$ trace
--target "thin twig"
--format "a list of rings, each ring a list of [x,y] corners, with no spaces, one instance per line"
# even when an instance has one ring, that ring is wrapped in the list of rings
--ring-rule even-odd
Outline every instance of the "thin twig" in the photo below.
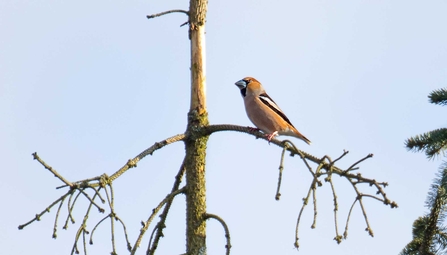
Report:
[[[175,10],[171,10],[155,14],[149,15],[147,15],[148,20],[149,19],[159,17],[167,14],[176,13],[183,13],[189,16],[189,12],[184,10],[176,9]]]
[[[109,182],[112,182],[117,178],[127,171],[128,169],[136,167],[138,162],[142,159],[148,155],[152,155],[156,150],[160,149],[169,144],[184,140],[186,136],[184,135],[186,134],[179,134],[166,139],[165,139],[160,142],[158,142],[142,152],[134,158],[130,160],[121,168],[109,177]]]
[[[83,232],[82,231],[83,237],[83,244],[84,254],[87,255],[87,251],[86,238],[86,233],[85,228]]]
[[[82,233],[89,234],[89,233],[86,228],[87,228],[87,220],[91,210],[94,204],[93,202],[90,202],[89,207],[88,205],[87,210],[85,213],[84,218],[82,221],[81,225],[76,233],[75,240],[71,253],[72,254],[74,253],[79,254],[78,245],[78,241],[81,234]],[[97,195],[96,193],[95,193],[92,198],[91,201],[94,201]],[[84,252],[86,252],[85,243],[84,245]]]
[[[113,249],[112,254],[114,255],[118,254],[116,252],[115,235],[115,227],[114,223],[115,224],[114,219],[114,215],[113,211],[110,215],[111,225],[111,233],[112,249]]]
[[[357,197],[353,202],[348,213],[347,219],[346,222],[345,230],[343,235],[344,239],[347,239],[348,233],[348,228],[350,220],[350,217],[352,212],[355,205],[358,200]]]
[[[334,223],[335,227],[336,237],[334,238],[338,244],[341,243],[342,239],[343,238],[339,235],[338,226],[338,216],[337,218],[338,206],[337,197],[334,185],[332,179],[329,179],[329,181],[331,188],[333,196],[334,208]]]
[[[369,197],[379,201],[385,203],[385,200],[381,198],[368,194],[362,194],[362,197]]]
[[[40,221],[41,215],[42,217],[45,213],[50,212],[50,209],[59,202],[63,200],[69,195],[70,195],[70,191],[67,192],[67,193],[63,195],[58,199],[56,200],[52,203],[40,213],[36,215],[33,219],[26,223],[18,226],[18,229],[21,230],[25,227],[32,223],[32,222],[36,221]]]
[[[110,214],[111,226],[111,232],[112,250],[113,248],[112,254],[117,254],[116,250],[115,237],[115,217],[116,215],[114,209],[114,196],[113,187],[110,182],[108,185],[108,186],[110,190],[110,197],[106,186],[105,190],[104,188],[106,194],[107,200],[108,201],[111,212]]]
[[[90,189],[94,190],[94,191],[103,204],[105,203],[105,200],[101,195],[99,191],[101,190],[101,186],[100,188],[99,186],[97,190],[96,187],[93,187],[86,185],[85,184],[86,188],[90,188]]]
[[[372,237],[374,237],[374,234],[371,227],[370,226],[367,215],[366,211],[363,204],[362,198],[360,196],[359,201],[362,211],[367,227],[365,230],[368,231],[369,235]]]
[[[94,202],[94,197],[98,196],[97,195],[96,192],[93,198],[89,198],[91,197],[82,189],[79,189],[80,192],[90,201],[91,205],[93,204],[98,210],[99,212],[103,213],[106,211],[103,208],[96,204],[96,202]]]
[[[346,170],[344,171],[346,172],[350,172],[348,171],[354,170],[354,167],[365,160],[369,158],[372,158],[373,156],[373,154],[371,153],[369,154],[363,158],[359,160],[352,165]]]
[[[361,207],[362,212],[364,217],[365,222],[367,226],[365,230],[373,237],[374,235],[371,227],[369,223],[366,211],[363,204],[362,198],[364,195],[358,189],[356,185],[357,184],[352,183],[352,182],[349,178],[348,181],[350,181],[357,195],[356,199],[358,200]]]
[[[164,228],[165,226],[160,224],[160,221],[154,228],[151,233],[148,244],[148,248],[146,252],[147,255],[152,253],[153,253],[158,246],[158,244],[156,245],[154,245],[154,251],[151,251],[151,247],[153,239],[155,234],[159,228]]]
[[[77,185],[80,186],[84,183],[85,185],[86,183],[90,185],[92,184],[92,181],[99,181],[101,178],[101,176],[96,176],[98,177],[94,177],[73,182],[73,185]],[[55,188],[57,189],[59,189],[64,188],[69,186],[67,185],[62,185],[57,187]]]
[[[207,213],[205,216],[205,219],[212,219],[210,218],[217,220],[223,227],[225,232],[226,244],[225,246],[226,250],[226,255],[228,255],[230,254],[231,244],[231,239],[229,229],[227,225],[223,219],[216,215]]]
[[[73,253],[79,254],[79,251],[77,247],[77,243],[82,232],[83,234],[84,232],[88,234],[88,232],[86,229],[86,223],[92,207],[94,203],[90,203],[84,216],[83,222],[82,223],[77,232],[75,237],[75,241],[72,249],[71,254],[75,254]],[[95,193],[92,199],[94,200],[97,195]],[[86,253],[86,250],[85,251]]]
[[[282,179],[282,173],[284,168],[283,165],[285,152],[287,147],[285,146],[283,149],[281,154],[281,158],[279,168],[279,173],[278,180],[277,189],[275,197],[276,200],[280,200],[280,196],[281,196],[280,190]]]
[[[350,151],[343,150],[343,154],[333,161],[331,161],[329,162],[333,165],[338,161],[348,154],[349,152]]]
[[[72,212],[70,207],[71,203],[74,193],[75,190],[72,190],[72,194],[71,194],[67,203],[67,216],[63,229],[67,229],[68,227],[68,222],[70,219],[72,223],[75,223],[75,221],[72,215]],[[77,197],[78,197],[79,193],[78,194],[75,198],[75,201],[73,203],[75,202]]]
[[[131,251],[132,247],[129,241],[128,236],[127,229],[123,221],[117,216],[114,217],[122,224],[124,233],[125,234],[126,244],[127,242],[127,247],[128,251]]]
[[[152,241],[152,232],[151,237],[148,246],[147,254],[152,255],[154,254],[156,249],[157,249],[159,241],[164,235],[163,234],[163,230],[166,226],[165,224],[168,214],[169,211],[171,207],[173,201],[172,199],[168,201],[167,202],[162,212],[160,215],[160,221],[159,221],[153,231],[157,230],[154,240],[153,244]],[[175,178],[175,181],[171,190],[171,192],[173,192],[179,189],[181,182],[186,170],[185,165],[185,159],[184,159],[177,174]]]
[[[135,243],[131,252],[132,255],[134,255],[136,251],[136,250],[139,246],[144,235],[153,219],[161,208],[170,200],[177,195],[181,193],[185,193],[186,187],[184,187],[180,189],[167,195],[159,204],[156,208],[153,209],[153,212],[148,219],[144,222],[142,222],[143,227],[140,230],[140,234],[137,239]]]
[[[104,189],[106,196],[107,200],[109,207],[109,208],[113,208],[113,202],[109,195],[109,191],[108,193],[107,188]]]
[[[74,185],[59,174],[59,173],[50,166],[45,163],[37,154],[37,152],[34,152],[32,155],[34,159],[38,161],[40,163],[48,170],[52,173],[53,173],[55,177],[56,177],[66,184],[67,185],[71,187]]]
[[[111,214],[108,214],[108,215],[104,217],[96,224],[92,230],[90,235],[90,239],[89,244],[92,245],[93,243],[93,236],[98,226],[108,218],[111,217]]]
[[[314,179],[317,179],[318,178],[314,172],[313,172],[312,168],[307,161],[305,156],[301,151],[297,150],[298,152],[298,153],[305,164],[309,171],[312,175]]]
[[[68,213],[67,218],[64,225],[63,229],[67,229],[68,227],[68,222],[70,218],[73,225],[75,222],[75,221],[72,215],[72,212],[74,208],[74,206],[77,200],[81,193],[80,191],[79,191],[76,196],[71,205],[70,204],[70,200],[67,205],[68,207]]]
[[[53,230],[53,234],[52,236],[55,240],[57,237],[57,225],[60,212],[61,209],[64,201],[64,200],[63,198],[60,202],[60,204],[56,213],[54,225]]]
[[[296,240],[294,245],[295,245],[296,248],[299,248],[299,242],[298,244],[299,236],[299,228],[301,217],[305,207],[308,203],[308,201],[312,191],[315,187],[315,179],[311,184],[308,191],[307,195],[304,199],[303,197],[303,204],[300,210],[297,220],[295,236]]]
[[[314,214],[313,221],[311,227],[312,229],[316,228],[317,217],[318,213],[317,208],[316,189],[316,186],[312,191],[313,205]]]

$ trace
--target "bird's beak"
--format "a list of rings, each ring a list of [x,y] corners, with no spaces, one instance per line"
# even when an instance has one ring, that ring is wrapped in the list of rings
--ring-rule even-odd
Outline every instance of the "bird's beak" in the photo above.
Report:
[[[246,88],[247,84],[244,80],[240,80],[236,82],[235,85],[239,87],[241,89]]]

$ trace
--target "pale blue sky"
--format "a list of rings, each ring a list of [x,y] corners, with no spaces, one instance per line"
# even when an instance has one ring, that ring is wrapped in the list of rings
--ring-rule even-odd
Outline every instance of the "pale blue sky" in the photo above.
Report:
[[[406,138],[430,130],[446,126],[446,108],[429,104],[426,95],[436,88],[446,87],[447,67],[447,3],[443,1],[253,1],[210,1],[207,19],[207,87],[209,117],[212,124],[251,125],[245,113],[239,90],[233,83],[246,76],[256,77],[302,133],[314,142],[310,147],[296,139],[299,148],[320,157],[326,154],[336,158],[346,149],[351,153],[338,165],[344,168],[371,152],[375,157],[361,164],[362,175],[389,182],[386,194],[400,206],[392,210],[375,201],[365,202],[375,237],[368,237],[360,210],[357,206],[350,225],[349,237],[339,245],[335,244],[330,186],[326,184],[318,192],[319,209],[317,228],[311,231],[312,209],[308,207],[302,223],[299,253],[293,247],[296,218],[310,182],[309,173],[298,158],[286,158],[281,202],[274,200],[281,149],[243,134],[230,132],[218,133],[210,137],[207,160],[208,211],[223,216],[230,228],[233,248],[231,254],[397,254],[411,238],[411,227],[414,220],[425,212],[424,200],[441,160],[427,161],[424,155],[407,152],[403,143]],[[156,142],[185,130],[189,100],[189,44],[186,27],[179,27],[187,18],[181,13],[150,20],[145,15],[172,9],[188,9],[188,1],[43,1],[3,0],[0,5],[0,150],[2,161],[0,241],[2,254],[69,254],[85,209],[82,204],[75,215],[76,225],[59,231],[57,240],[51,239],[55,210],[20,232],[16,227],[30,219],[63,193],[55,188],[62,184],[32,158],[31,153],[36,152],[68,179],[73,181],[116,171],[128,160]],[[115,182],[116,211],[127,224],[132,245],[138,234],[140,223],[169,191],[183,157],[183,144],[177,143],[156,152]],[[180,196],[174,204],[158,254],[180,254],[184,252],[184,199]],[[341,232],[350,205],[355,195],[347,182],[337,178],[336,184],[340,206],[339,217]],[[216,222],[208,222],[208,254],[224,254],[224,233]],[[107,254],[111,251],[108,223],[97,232],[95,245],[89,246],[90,254]],[[92,228],[103,215],[94,214],[87,228]],[[118,235],[120,242],[118,254],[126,254],[123,239]],[[144,253],[148,235],[139,254]]]

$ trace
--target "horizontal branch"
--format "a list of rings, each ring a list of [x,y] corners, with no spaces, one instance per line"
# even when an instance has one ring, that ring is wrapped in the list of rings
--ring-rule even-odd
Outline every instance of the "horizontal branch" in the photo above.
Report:
[[[331,170],[335,172],[340,175],[345,171],[335,166],[331,166],[327,161],[326,163],[325,158],[321,158],[321,159],[306,152],[298,149],[292,148],[283,141],[274,138],[269,142],[283,148],[287,147],[286,149],[294,155],[296,154],[301,155],[306,159],[311,161],[317,164],[322,164],[322,168],[328,170],[333,169]],[[215,132],[226,131],[235,131],[249,134],[254,136],[258,139],[263,139],[267,141],[267,139],[263,133],[259,131],[253,131],[254,128],[241,126],[225,124],[221,124],[219,125],[212,125],[205,127],[205,134],[207,135],[211,134]],[[348,175],[350,174],[345,174]]]
[[[386,182],[377,182],[376,180],[363,177],[359,174],[354,174],[349,171],[359,168],[352,168],[359,163],[373,156],[373,154],[369,154],[364,158],[360,160],[354,164],[349,168],[346,171],[334,166],[334,162],[327,162],[328,157],[326,156],[319,158],[297,148],[292,143],[287,140],[282,141],[275,138],[270,141],[270,142],[282,148],[284,148],[291,153],[291,156],[298,155],[304,160],[308,160],[315,163],[315,164],[319,165],[320,169],[325,169],[329,173],[335,174],[346,177],[352,180],[355,180],[359,183],[367,183],[377,188],[380,194],[384,195],[384,203],[391,206],[393,208],[397,207],[396,203],[391,201],[387,198],[385,193],[382,188],[388,185]],[[234,131],[246,133],[254,136],[257,138],[267,140],[266,136],[262,132],[258,131],[253,131],[253,127],[247,127],[234,125],[224,124],[218,125],[211,125],[204,128],[202,135],[209,135],[215,132],[226,131]],[[336,161],[343,157],[348,153],[344,152],[342,156],[336,160]],[[305,161],[306,165],[308,163]]]
[[[375,179],[363,177],[360,173],[351,173],[358,169],[357,165],[369,158],[373,157],[373,154],[369,154],[356,162],[344,170],[333,165],[347,155],[349,151],[344,151],[343,154],[334,160],[326,155],[320,158],[314,156],[297,148],[293,142],[288,140],[281,141],[277,139],[273,139],[269,142],[283,148],[279,169],[279,173],[278,188],[276,194],[276,200],[280,196],[279,189],[283,167],[284,154],[285,150],[289,151],[292,156],[299,155],[312,175],[313,179],[298,216],[296,228],[295,248],[299,248],[299,242],[298,231],[301,217],[305,207],[308,203],[311,196],[313,197],[314,209],[314,221],[311,228],[315,228],[317,211],[316,208],[316,188],[322,185],[318,177],[326,176],[325,181],[330,183],[333,196],[334,206],[334,220],[336,236],[335,239],[339,244],[344,236],[339,235],[338,226],[338,200],[334,184],[332,181],[332,176],[334,174],[347,179],[354,188],[357,195],[355,201],[359,202],[367,226],[367,230],[372,237],[373,233],[366,214],[366,210],[363,204],[362,198],[367,197],[375,199],[392,208],[398,207],[397,203],[388,199],[384,189],[388,184],[385,182],[377,182]],[[226,131],[234,131],[246,133],[262,139],[267,140],[266,136],[261,132],[257,131],[250,127],[222,124],[224,125],[211,125],[206,127],[201,131],[201,135],[209,135],[215,132]],[[376,194],[382,197],[361,193],[358,189],[356,184],[367,184],[376,188],[377,190]],[[349,212],[345,230],[344,237],[346,238],[350,215],[352,211],[352,206]],[[308,161],[312,162],[318,165],[317,169],[314,171],[309,164]]]

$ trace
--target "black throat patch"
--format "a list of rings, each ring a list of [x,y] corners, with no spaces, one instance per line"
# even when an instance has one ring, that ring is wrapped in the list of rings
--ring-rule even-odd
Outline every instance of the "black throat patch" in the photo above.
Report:
[[[246,95],[246,88],[244,88],[240,90],[243,97],[247,96]]]

